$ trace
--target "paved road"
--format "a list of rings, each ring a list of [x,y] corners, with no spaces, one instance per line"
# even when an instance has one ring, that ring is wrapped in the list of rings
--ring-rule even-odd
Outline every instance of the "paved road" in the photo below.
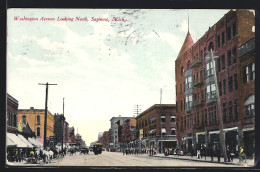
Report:
[[[213,163],[201,162],[197,162],[185,160],[172,159],[156,157],[150,157],[146,154],[140,155],[123,155],[122,153],[112,152],[104,152],[100,155],[95,155],[91,151],[89,155],[80,155],[79,153],[76,155],[71,156],[69,155],[66,156],[61,160],[56,161],[50,164],[46,164],[46,166],[106,166],[104,167],[111,166],[129,166],[133,167],[138,166],[138,167],[147,166],[155,166],[162,167],[160,166],[179,167],[186,167],[190,166],[197,167],[240,167],[237,165],[229,165]]]

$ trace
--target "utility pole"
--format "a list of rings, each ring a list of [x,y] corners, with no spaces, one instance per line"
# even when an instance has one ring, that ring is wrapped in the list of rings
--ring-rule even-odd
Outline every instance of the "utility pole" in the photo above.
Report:
[[[62,123],[62,151],[63,149],[63,143],[64,129],[64,123],[65,119],[64,110],[64,97],[63,100],[63,110]]]
[[[45,106],[45,110],[44,125],[44,148],[46,151],[47,141],[46,135],[47,123],[47,117],[48,105],[47,107],[48,99],[48,86],[51,85],[58,85],[56,84],[50,84],[47,82],[46,84],[38,83],[38,85],[46,85],[46,93]]]
[[[220,135],[220,139],[222,150],[222,151],[224,158],[224,162],[227,162],[227,156],[226,151],[225,138],[223,128],[223,119],[221,111],[222,113],[222,111],[220,103],[219,92],[217,78],[215,67],[215,65],[213,57],[213,52],[211,48],[210,53],[210,55],[213,66],[214,79],[216,87],[216,92],[218,108],[219,120]]]
[[[163,153],[163,148],[162,135],[162,128],[161,115],[161,109],[162,95],[162,87],[160,90],[160,106],[159,110],[160,114],[160,121],[161,135],[161,153]]]
[[[141,105],[137,105],[139,104],[135,105],[136,107],[134,110],[134,115],[135,113],[137,117],[141,111]]]

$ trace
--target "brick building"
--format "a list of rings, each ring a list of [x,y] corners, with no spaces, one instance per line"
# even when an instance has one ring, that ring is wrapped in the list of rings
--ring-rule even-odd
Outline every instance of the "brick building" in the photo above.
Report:
[[[62,143],[62,138],[63,140],[63,144],[65,144],[65,139],[66,141],[65,134],[65,121],[66,119],[63,114],[61,114],[55,113],[54,116],[54,135],[55,145],[61,145]]]
[[[139,134],[138,135],[138,139],[144,147],[149,148],[151,147],[156,149],[157,151],[161,152],[161,141],[162,139],[163,147],[163,151],[165,147],[166,148],[176,148],[176,123],[175,119],[176,111],[176,105],[172,104],[155,104],[143,112],[139,114],[136,118],[137,129]]]
[[[219,144],[219,115],[222,115],[223,119],[226,145],[230,148],[237,151],[243,139],[243,132],[241,132],[244,127],[252,129],[255,125],[252,121],[248,127],[243,124],[247,121],[252,119],[245,120],[244,110],[245,102],[250,95],[254,95],[254,80],[247,83],[242,83],[241,80],[244,76],[244,70],[250,71],[250,77],[254,70],[254,51],[250,49],[250,53],[244,53],[241,57],[240,52],[247,51],[244,47],[251,43],[255,34],[253,30],[255,24],[255,20],[253,12],[246,10],[231,10],[215,24],[195,43],[193,41],[189,31],[178,56],[175,62],[176,82],[177,127],[177,136],[178,144],[185,152],[189,152],[192,146],[199,148],[203,144],[208,146],[208,143]],[[216,84],[218,86],[221,109],[217,107]],[[218,83],[214,82],[213,65],[215,68]],[[215,59],[212,63],[211,59],[211,52]],[[252,104],[252,97],[248,101]],[[245,69],[248,64],[250,69]],[[247,44],[244,43],[251,39]],[[245,89],[250,91],[243,92]],[[250,60],[247,59],[250,55]]]
[[[134,118],[130,119],[128,119],[123,122],[122,126],[122,130],[121,135],[118,136],[122,139],[120,139],[122,143],[121,147],[126,147],[126,146],[130,147],[134,147],[134,142],[136,139],[137,130],[136,129],[136,119]]]
[[[6,120],[6,126],[7,132],[12,133],[13,133],[17,134],[18,132],[18,123],[17,119],[18,109],[18,101],[13,97],[7,93],[7,103]]]
[[[36,136],[36,139],[42,143],[44,142],[44,124],[45,110],[43,109],[34,109],[34,107],[29,108],[31,109],[19,109],[18,112],[17,120],[20,121],[21,119],[23,124],[27,124],[28,123],[31,128],[32,131],[35,132]],[[48,140],[51,135],[53,138],[54,134],[54,116],[48,110],[47,117],[47,125],[46,136]]]

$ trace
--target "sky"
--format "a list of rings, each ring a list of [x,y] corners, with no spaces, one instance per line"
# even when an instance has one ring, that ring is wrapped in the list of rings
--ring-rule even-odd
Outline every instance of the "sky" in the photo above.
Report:
[[[175,62],[188,30],[188,16],[189,18],[189,30],[194,41],[195,42],[212,26],[230,10],[206,10],[142,9],[8,9],[7,14],[7,92],[20,102],[18,109],[28,109],[32,107],[39,109],[45,109],[45,86],[37,83],[43,83],[58,84],[49,86],[48,92],[48,110],[52,113],[63,113],[63,97],[64,99],[64,114],[70,127],[74,127],[83,138],[87,145],[98,139],[98,132],[109,131],[111,118],[120,116],[127,117],[134,117],[136,105],[140,105],[141,112],[156,104],[160,104],[160,91],[162,87],[162,104],[175,104]],[[76,21],[76,17],[88,18],[88,21]],[[42,17],[55,19],[51,21],[41,21]],[[108,19],[108,21],[96,21],[97,18]],[[113,17],[117,17],[122,21],[113,21]],[[32,20],[21,20],[29,17]],[[15,16],[22,19],[15,20]],[[69,20],[60,20],[65,18]]]

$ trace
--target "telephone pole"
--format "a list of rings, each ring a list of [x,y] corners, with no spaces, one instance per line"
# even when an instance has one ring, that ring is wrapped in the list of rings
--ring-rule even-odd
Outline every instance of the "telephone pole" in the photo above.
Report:
[[[63,100],[63,110],[62,123],[62,151],[63,149],[63,143],[64,129],[64,123],[65,119],[64,110],[64,97]]]
[[[161,136],[161,153],[163,153],[163,148],[162,135],[162,126],[161,113],[161,109],[162,95],[162,87],[160,90],[160,105],[159,109],[160,117],[160,122]]]
[[[38,83],[38,85],[46,85],[46,93],[45,106],[45,110],[44,125],[44,148],[46,151],[47,141],[46,135],[47,123],[47,117],[48,105],[47,107],[48,99],[48,86],[51,85],[58,85],[56,84],[50,84],[47,82],[46,84]]]
[[[136,107],[134,110],[134,115],[135,113],[137,117],[141,111],[141,105],[137,105],[139,104],[135,105]]]
[[[210,55],[213,66],[214,79],[216,87],[216,93],[218,109],[219,119],[220,138],[221,145],[222,149],[223,156],[224,158],[224,162],[227,162],[226,146],[225,141],[225,137],[223,129],[223,119],[221,111],[222,113],[222,111],[220,103],[219,92],[217,78],[215,66],[214,59],[214,57],[216,58],[218,56],[216,56],[213,57],[213,52],[211,48],[210,53]]]

